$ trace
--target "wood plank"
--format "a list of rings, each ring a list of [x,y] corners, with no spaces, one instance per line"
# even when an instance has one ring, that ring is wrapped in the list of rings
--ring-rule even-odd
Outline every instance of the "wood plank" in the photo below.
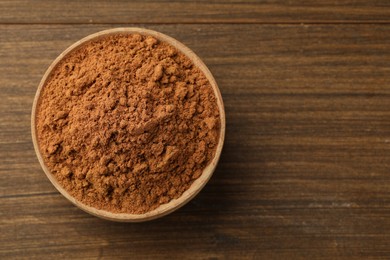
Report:
[[[43,0],[33,1],[24,0],[14,1],[0,0],[0,23],[65,23],[69,24],[80,23],[129,23],[144,24],[167,23],[336,23],[363,23],[388,23],[390,18],[390,2],[385,0],[374,0],[370,1],[360,0],[352,0],[334,1],[330,0],[320,1],[308,1],[300,0],[296,1],[266,0],[257,1],[253,0],[235,1],[237,0],[223,1],[155,1],[150,0],[144,1],[105,1],[101,0],[95,1],[69,1],[61,0],[51,1]]]
[[[227,122],[227,136],[222,158],[214,177],[197,198],[178,212],[159,220],[143,224],[123,224],[106,222],[87,215],[74,207],[55,191],[40,168],[33,151],[30,134],[30,115],[33,96],[42,75],[53,59],[65,48],[78,39],[91,33],[113,27],[108,25],[0,25],[0,184],[0,258],[40,259],[45,258],[130,258],[182,258],[190,256],[194,258],[344,258],[354,257],[369,258],[387,258],[390,254],[390,220],[390,194],[389,190],[390,148],[390,77],[390,27],[386,25],[220,25],[154,25],[148,27],[171,35],[186,44],[202,57],[213,73],[221,89],[226,108]]]

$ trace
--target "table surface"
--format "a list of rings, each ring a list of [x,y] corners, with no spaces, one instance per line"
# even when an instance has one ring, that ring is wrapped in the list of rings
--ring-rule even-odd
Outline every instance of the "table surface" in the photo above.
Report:
[[[130,3],[123,1],[0,1],[0,259],[61,259],[170,258],[299,259],[335,258],[390,259],[390,1],[359,0],[337,1],[267,1],[134,1]],[[87,35],[104,29],[133,26],[143,27],[160,31],[174,37],[194,50],[210,68],[220,87],[226,108],[227,130],[225,144],[220,163],[211,181],[195,199],[177,212],[155,221],[137,224],[108,222],[88,215],[72,205],[56,191],[44,174],[34,153],[30,129],[30,116],[33,98],[39,82],[52,60],[73,42]]]

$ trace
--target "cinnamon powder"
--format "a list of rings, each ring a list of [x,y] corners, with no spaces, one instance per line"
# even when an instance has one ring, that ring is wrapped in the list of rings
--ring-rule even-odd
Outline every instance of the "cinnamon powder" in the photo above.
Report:
[[[55,67],[42,90],[37,109],[36,126],[38,143],[46,165],[62,187],[78,200],[90,206],[112,212],[140,214],[150,211],[161,205],[181,196],[200,175],[213,158],[218,141],[220,128],[219,112],[215,95],[209,82],[203,73],[183,54],[173,47],[152,37],[135,34],[113,34],[86,43],[70,53]]]

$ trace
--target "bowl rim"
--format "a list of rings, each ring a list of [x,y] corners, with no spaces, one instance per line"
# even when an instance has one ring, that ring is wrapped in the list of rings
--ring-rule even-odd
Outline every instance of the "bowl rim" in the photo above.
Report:
[[[215,169],[220,158],[224,142],[226,125],[225,118],[225,110],[221,94],[217,84],[213,76],[210,71],[200,58],[189,48],[177,40],[167,35],[153,30],[135,27],[125,27],[121,28],[116,28],[100,31],[89,35],[77,41],[66,49],[54,60],[46,71],[39,84],[33,102],[31,117],[31,131],[34,149],[43,170],[50,181],[63,196],[79,208],[88,213],[101,218],[113,221],[124,222],[140,222],[152,220],[166,215],[173,212],[187,203],[198,194],[210,179]],[[209,81],[215,94],[219,111],[221,127],[220,128],[219,138],[214,158],[204,170],[199,178],[195,180],[192,184],[180,197],[160,206],[153,210],[142,214],[116,213],[92,207],[85,204],[71,196],[57,181],[45,164],[41,154],[37,138],[36,123],[36,112],[41,93],[46,83],[54,68],[70,53],[88,42],[111,34],[140,34],[144,36],[152,36],[159,40],[167,43],[171,45],[187,56],[205,75]]]

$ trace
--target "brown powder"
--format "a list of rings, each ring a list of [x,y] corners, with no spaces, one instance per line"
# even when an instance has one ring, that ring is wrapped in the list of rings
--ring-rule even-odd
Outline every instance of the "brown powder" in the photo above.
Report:
[[[74,197],[87,205],[113,212],[122,212],[138,214],[150,211],[161,205],[181,196],[199,176],[214,156],[219,136],[220,126],[219,112],[214,93],[210,84],[203,73],[184,55],[173,47],[152,37],[147,37],[136,34],[114,34],[86,43],[66,56],[64,60],[56,66],[43,89],[38,102],[36,124],[38,141],[45,163],[60,184]]]

